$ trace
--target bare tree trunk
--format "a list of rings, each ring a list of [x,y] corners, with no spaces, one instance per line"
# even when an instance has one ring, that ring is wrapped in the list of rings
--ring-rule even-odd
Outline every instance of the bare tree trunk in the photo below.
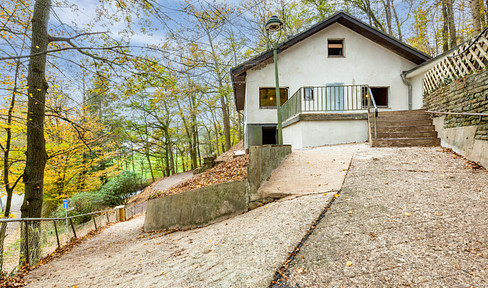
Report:
[[[455,47],[457,44],[457,40],[454,15],[453,6],[453,1],[455,0],[446,0],[447,4],[447,12],[449,29],[450,47],[451,48]]]
[[[384,0],[383,3],[385,11],[385,15],[387,23],[387,33],[391,36],[393,36],[392,25],[392,17],[391,4],[391,0],[386,0],[386,3]]]
[[[228,107],[225,96],[222,73],[220,70],[220,66],[211,36],[207,30],[207,34],[210,45],[212,52],[212,56],[214,63],[215,67],[215,71],[218,79],[220,99],[220,103],[222,111],[223,123],[224,127],[225,147],[225,151],[229,150],[231,146],[230,144],[231,140],[230,139],[230,120],[228,111]]]
[[[396,23],[398,34],[398,38],[401,42],[403,41],[403,37],[401,27],[401,22],[400,22],[394,5],[392,2],[392,9],[394,18]]]
[[[445,52],[449,50],[449,28],[447,10],[447,6],[446,1],[448,0],[442,0],[442,7],[443,23],[442,36],[443,52]]]
[[[481,31],[481,25],[480,4],[479,0],[469,0],[471,11],[471,12],[473,19],[473,26],[475,34],[479,34]]]
[[[31,56],[29,62],[27,80],[28,89],[27,138],[26,163],[24,172],[25,194],[23,204],[21,208],[21,218],[41,218],[43,199],[44,172],[47,159],[47,155],[45,146],[44,129],[45,105],[48,86],[45,75],[47,54],[36,54],[40,52],[46,51],[49,43],[48,28],[49,15],[51,6],[51,0],[36,0],[34,6],[32,21],[32,29]],[[40,258],[40,248],[39,241],[40,223],[36,222],[32,223],[35,233],[30,233],[29,246],[33,247],[29,254],[31,259],[27,259],[32,265],[37,263]],[[21,245],[21,259],[25,259],[25,245]],[[22,239],[25,239],[25,231],[23,228]]]
[[[148,163],[150,173],[152,180],[152,182],[155,182],[155,178],[154,175],[151,161],[149,137],[148,132],[148,125],[145,111],[144,113],[144,117],[145,137],[145,153]]]

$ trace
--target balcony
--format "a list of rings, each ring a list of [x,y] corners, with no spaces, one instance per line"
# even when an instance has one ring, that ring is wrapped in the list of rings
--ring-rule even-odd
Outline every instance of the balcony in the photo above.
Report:
[[[302,87],[291,96],[282,106],[282,117],[284,125],[289,125],[304,118],[311,120],[322,120],[347,119],[362,120],[368,118],[367,112],[371,93],[368,85],[326,85],[328,86]]]

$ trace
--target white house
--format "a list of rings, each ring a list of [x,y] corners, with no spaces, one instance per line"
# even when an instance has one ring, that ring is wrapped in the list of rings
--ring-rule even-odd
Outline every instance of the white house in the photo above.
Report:
[[[422,73],[406,73],[429,60],[429,56],[381,32],[346,13],[339,12],[299,34],[278,45],[278,65],[283,121],[283,142],[297,148],[333,144],[369,141],[368,112],[368,96],[372,94],[379,111],[390,111],[418,109],[422,107]],[[276,144],[277,113],[276,108],[273,51],[270,50],[236,67],[231,70],[235,100],[238,111],[242,111],[244,118],[244,130],[245,148],[253,145]]]

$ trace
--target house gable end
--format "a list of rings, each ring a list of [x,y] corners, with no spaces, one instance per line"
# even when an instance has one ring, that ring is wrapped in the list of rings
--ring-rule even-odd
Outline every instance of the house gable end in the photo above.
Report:
[[[347,28],[404,58],[416,64],[421,64],[431,57],[391,37],[343,12],[338,12],[332,16],[313,26],[307,30],[284,42],[278,45],[277,51],[280,53],[300,42],[319,32],[335,23],[338,23]],[[244,109],[245,93],[246,71],[262,64],[273,57],[273,51],[269,50],[259,55],[252,59],[245,62],[231,70],[232,80],[234,88],[234,94],[237,110],[240,111]]]

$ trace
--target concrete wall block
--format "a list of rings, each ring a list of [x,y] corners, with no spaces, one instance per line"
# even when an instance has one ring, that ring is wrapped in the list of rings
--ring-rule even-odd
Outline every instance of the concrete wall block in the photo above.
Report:
[[[266,145],[262,146],[253,146],[249,148],[249,161],[248,170],[249,192],[249,196],[251,201],[259,200],[257,195],[257,191],[262,184],[270,177],[273,171],[280,166],[282,162],[291,152],[291,145]]]
[[[248,210],[249,199],[246,190],[247,180],[241,180],[239,181],[229,182],[196,189],[177,194],[149,200],[145,219],[144,230],[151,231],[175,228],[189,228],[198,227],[242,213]]]

